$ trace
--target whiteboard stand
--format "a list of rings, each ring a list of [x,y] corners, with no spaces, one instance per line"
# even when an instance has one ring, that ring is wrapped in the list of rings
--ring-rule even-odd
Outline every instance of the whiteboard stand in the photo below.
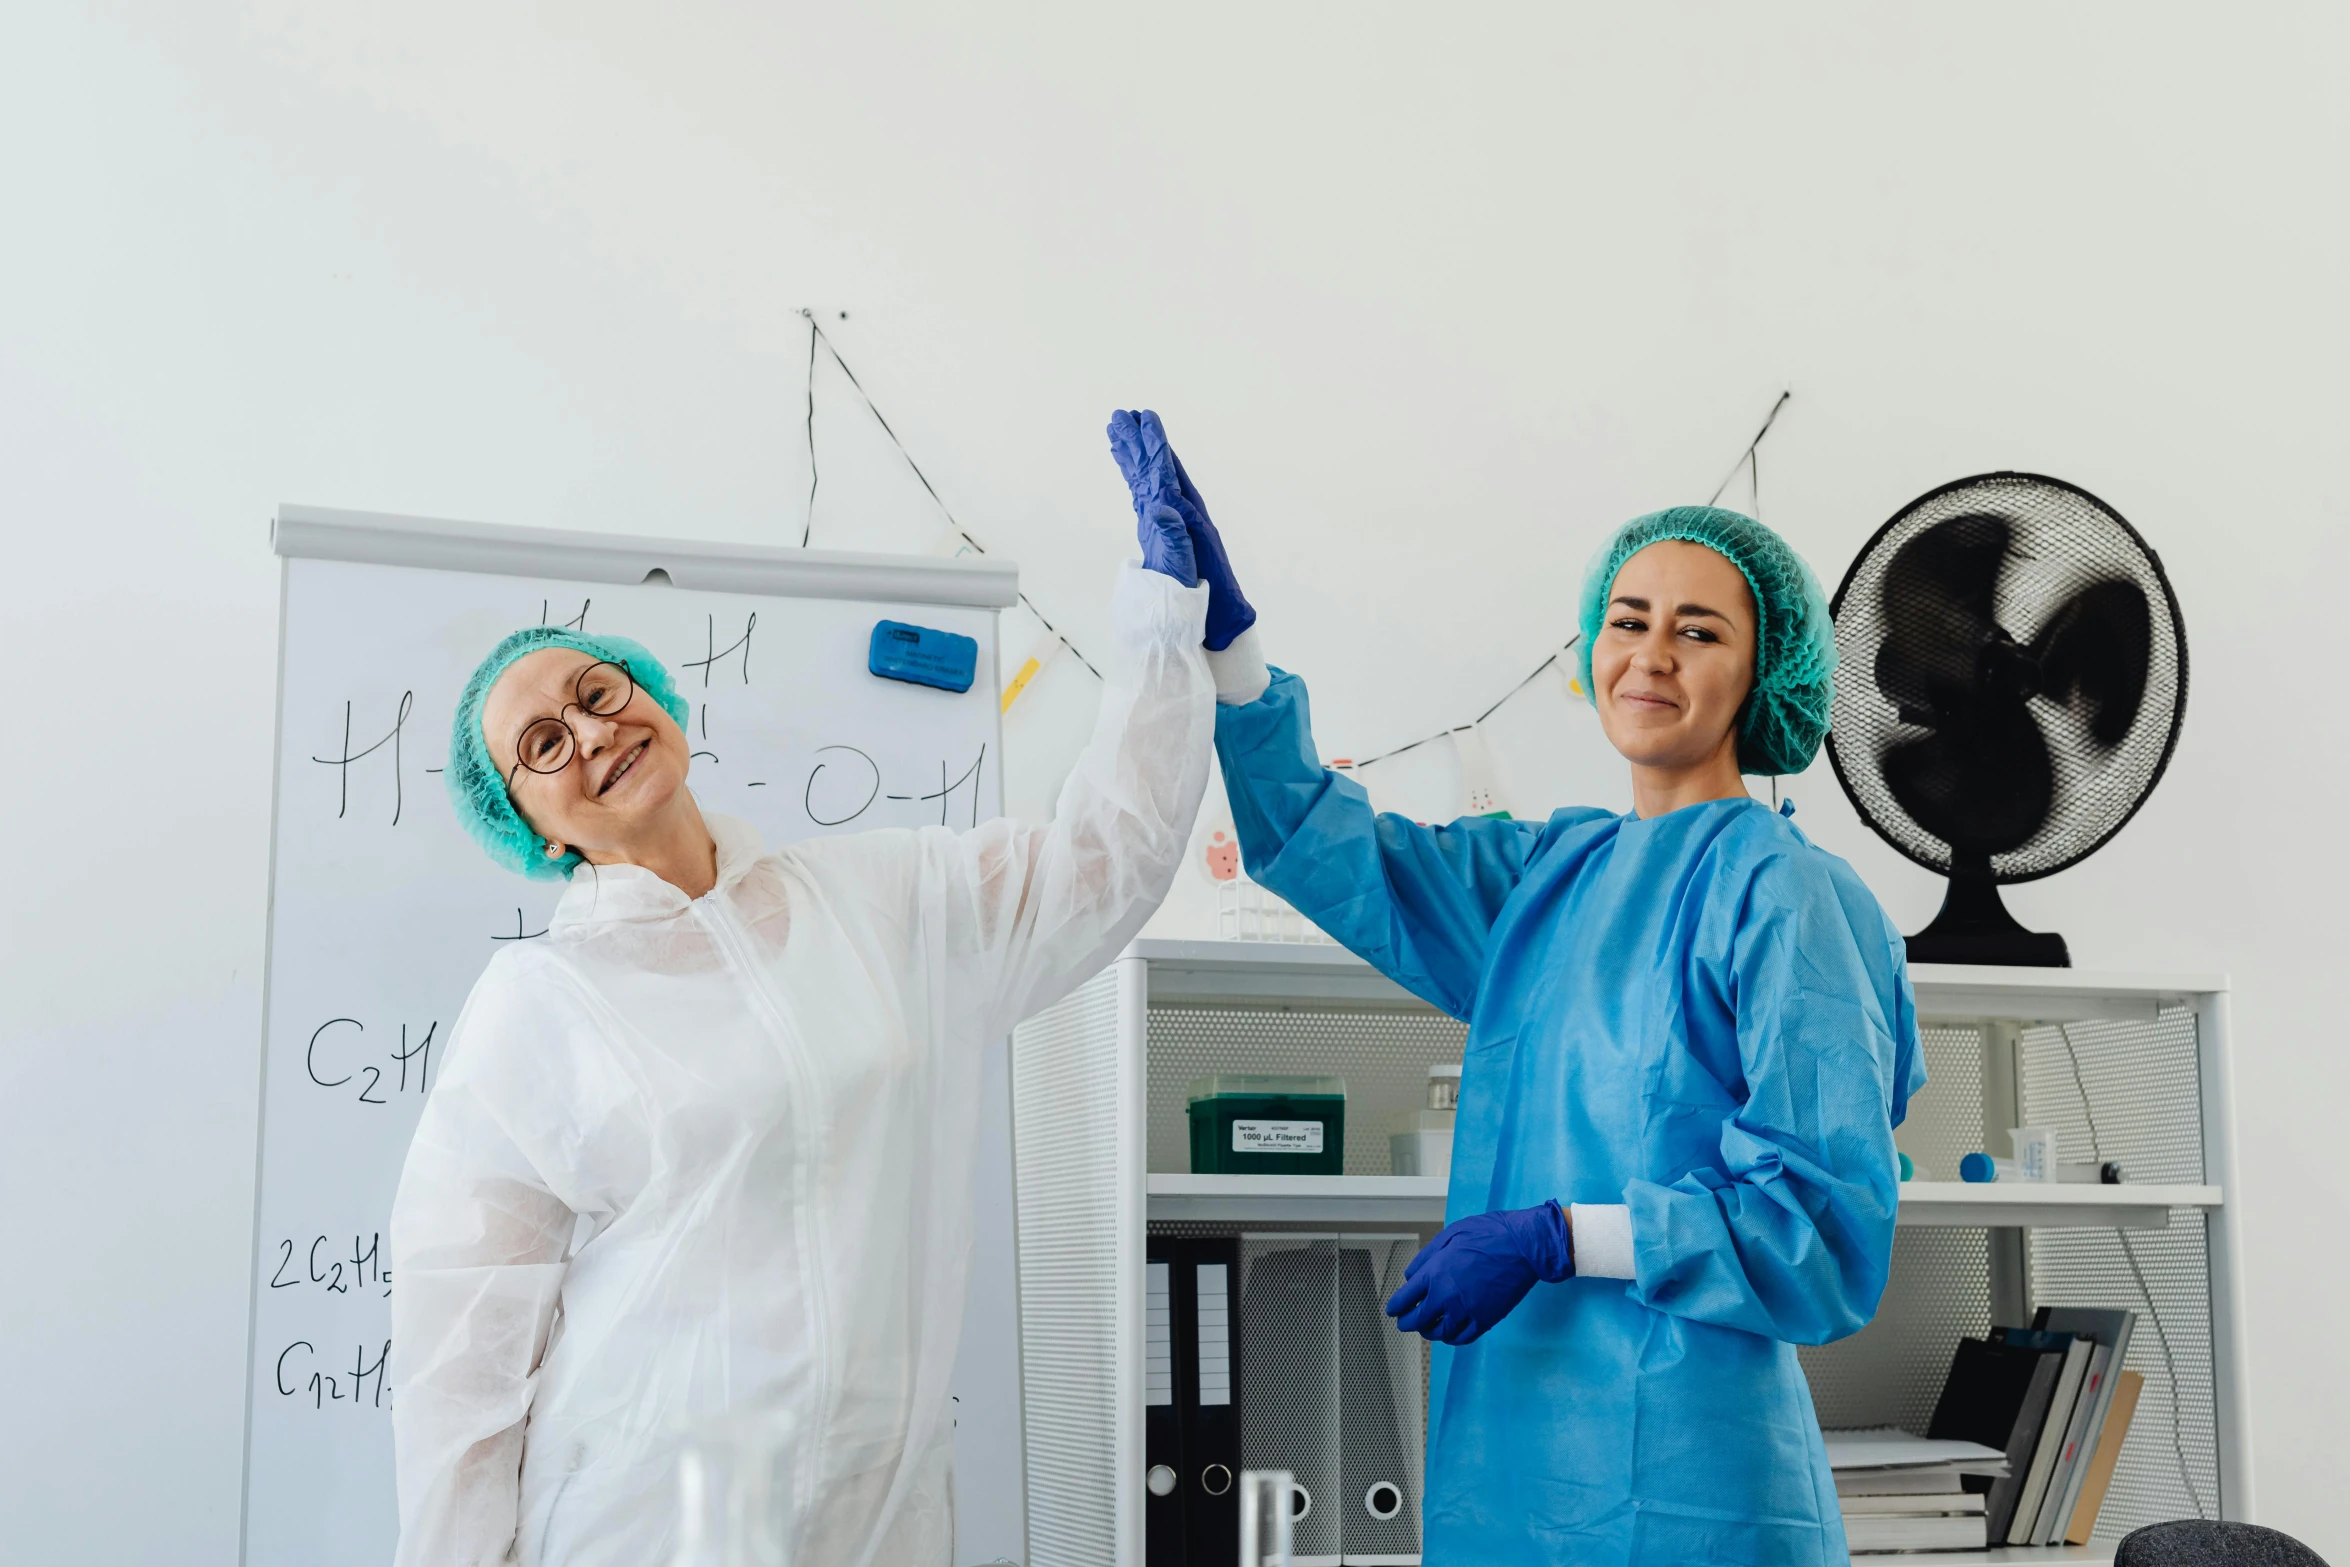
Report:
[[[493,866],[457,824],[440,777],[457,696],[479,657],[517,626],[563,624],[634,637],[668,665],[689,705],[696,800],[759,826],[770,847],[821,834],[939,822],[967,828],[1001,811],[996,614],[1017,600],[1017,567],[1000,559],[903,557],[521,528],[284,505],[271,530],[283,584],[240,1558],[249,1567],[380,1567],[394,1549],[396,1518],[386,1382],[390,1278],[385,1227],[406,1147],[467,992],[501,943],[541,937],[563,884],[523,879]],[[1027,1558],[1007,1062],[1001,1044],[986,1069],[972,1264],[955,1393],[958,1563]],[[961,695],[872,677],[865,666],[868,637],[878,618],[908,619],[975,638],[979,679]]]

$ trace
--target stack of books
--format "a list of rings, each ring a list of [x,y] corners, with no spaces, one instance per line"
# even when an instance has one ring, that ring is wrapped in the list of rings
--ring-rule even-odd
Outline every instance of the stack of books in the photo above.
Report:
[[[2135,1317],[2126,1309],[2040,1307],[2031,1328],[1995,1328],[1983,1339],[1962,1339],[1924,1437],[1891,1428],[1825,1433],[1849,1547],[1854,1554],[2089,1543],[2132,1421],[2144,1379],[2122,1367]]]
[[[1927,1434],[1931,1437],[1971,1441],[2001,1448],[2010,1472],[1985,1491],[1985,1531],[1989,1543],[2022,1546],[2088,1543],[2135,1409],[2143,1378],[2121,1368],[2135,1316],[2125,1309],[2041,1307],[2031,1329],[1994,1328],[1987,1338],[1961,1340]]]
[[[1984,1484],[2004,1480],[2009,1466],[2004,1451],[1974,1441],[1929,1439],[1891,1428],[1824,1433],[1849,1549],[1854,1555],[1898,1551],[1983,1550],[1989,1542]]]

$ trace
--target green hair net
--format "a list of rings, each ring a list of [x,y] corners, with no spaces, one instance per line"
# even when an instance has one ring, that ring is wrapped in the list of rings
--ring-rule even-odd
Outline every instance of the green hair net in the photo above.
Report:
[[[567,878],[582,859],[574,850],[555,860],[543,853],[548,843],[522,819],[488,750],[482,728],[482,710],[489,691],[506,668],[520,658],[546,648],[569,648],[626,667],[639,689],[662,707],[683,727],[691,711],[663,665],[642,645],[624,637],[587,635],[561,626],[519,629],[503,638],[472,672],[456,709],[444,780],[459,821],[497,864],[526,876],[543,879]]]
[[[1827,600],[1809,567],[1783,539],[1752,517],[1707,506],[1682,506],[1641,516],[1624,525],[1594,557],[1583,585],[1580,606],[1580,672],[1584,691],[1596,702],[1592,673],[1592,650],[1617,573],[1628,558],[1649,545],[1666,540],[1688,541],[1716,551],[1737,567],[1750,585],[1758,615],[1755,683],[1740,714],[1737,753],[1740,770],[1753,774],[1793,774],[1808,767],[1829,727],[1835,642]]]

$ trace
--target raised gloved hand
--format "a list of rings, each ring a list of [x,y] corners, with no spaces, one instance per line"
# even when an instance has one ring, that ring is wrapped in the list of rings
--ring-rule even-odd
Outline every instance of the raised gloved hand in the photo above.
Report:
[[[1155,504],[1145,509],[1138,509],[1138,534],[1144,567],[1169,576],[1187,587],[1197,587],[1199,580],[1192,537],[1184,518],[1174,506]]]
[[[1224,546],[1200,496],[1167,441],[1161,420],[1153,411],[1115,412],[1108,430],[1113,451],[1146,528],[1157,507],[1172,507],[1181,517],[1189,533],[1197,575],[1210,589],[1204,645],[1219,652],[1256,622],[1256,615],[1234,578]],[[1145,560],[1149,564],[1149,544],[1145,544]]]
[[[1447,1226],[1406,1264],[1406,1280],[1384,1307],[1401,1328],[1450,1345],[1465,1345],[1480,1337],[1514,1309],[1536,1282],[1560,1282],[1574,1275],[1570,1225],[1557,1200],[1536,1207],[1474,1215]]]
[[[1155,415],[1115,411],[1108,430],[1114,456],[1128,484],[1138,520],[1138,534],[1145,568],[1162,572],[1191,587],[1198,584],[1196,557],[1179,478]]]

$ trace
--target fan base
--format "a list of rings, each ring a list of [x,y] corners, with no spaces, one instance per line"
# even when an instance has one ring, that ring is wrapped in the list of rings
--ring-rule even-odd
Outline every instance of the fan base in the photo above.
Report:
[[[2009,931],[1941,931],[1932,926],[1904,939],[1909,963],[1929,963],[2069,968],[2069,950],[2061,934],[2033,932],[2019,928]]]
[[[2070,967],[2069,951],[2062,935],[2028,931],[2016,921],[1999,897],[1997,883],[1986,874],[1968,874],[1963,870],[1950,878],[1942,908],[1926,929],[1905,939],[1909,962],[2040,967]]]

